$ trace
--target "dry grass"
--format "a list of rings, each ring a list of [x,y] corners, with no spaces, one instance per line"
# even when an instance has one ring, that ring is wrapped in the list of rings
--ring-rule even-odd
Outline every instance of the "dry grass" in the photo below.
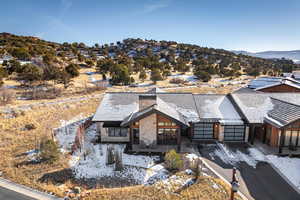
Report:
[[[139,199],[148,200],[200,200],[224,200],[229,199],[230,190],[228,186],[221,180],[208,177],[201,177],[195,184],[183,190],[179,193],[167,193],[163,190],[159,190],[153,186],[138,186],[121,188],[109,189],[98,189],[91,191],[89,196],[82,198],[88,200],[95,200],[99,199],[108,200],[124,200],[122,199],[131,200],[141,200]],[[235,200],[242,200],[237,194]],[[214,183],[215,187],[212,187]]]
[[[38,146],[39,142],[42,137],[51,137],[52,129],[59,126],[60,120],[68,120],[80,114],[87,115],[94,113],[99,103],[99,99],[95,98],[92,98],[87,100],[70,103],[65,103],[53,105],[35,106],[30,110],[21,113],[14,118],[8,119],[0,117],[0,152],[1,156],[0,169],[4,174],[4,177],[12,180],[18,183],[26,185],[41,190],[53,192],[60,196],[63,196],[63,190],[50,183],[42,183],[37,180],[46,173],[62,170],[67,167],[66,159],[63,158],[58,162],[52,165],[44,163],[36,164],[22,164],[28,159],[23,153],[29,150],[34,149]],[[34,124],[36,128],[32,130],[28,131],[23,130],[26,124]]]

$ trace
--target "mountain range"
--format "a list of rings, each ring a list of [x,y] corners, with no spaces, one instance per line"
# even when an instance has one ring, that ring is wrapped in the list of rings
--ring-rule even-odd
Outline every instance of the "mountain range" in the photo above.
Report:
[[[289,51],[267,51],[252,53],[254,52],[242,51],[231,51],[237,54],[249,55],[250,56],[259,57],[268,59],[277,58],[284,58],[293,60],[296,63],[300,64],[300,50],[293,50]]]

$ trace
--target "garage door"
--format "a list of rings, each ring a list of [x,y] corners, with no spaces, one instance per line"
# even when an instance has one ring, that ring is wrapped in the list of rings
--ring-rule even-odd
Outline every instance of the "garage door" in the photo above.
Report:
[[[198,140],[210,139],[214,139],[214,133],[213,129],[214,125],[213,123],[197,123],[195,124],[194,125],[194,130],[193,139]]]
[[[245,126],[241,125],[228,125],[224,127],[224,141],[244,141],[245,130]]]

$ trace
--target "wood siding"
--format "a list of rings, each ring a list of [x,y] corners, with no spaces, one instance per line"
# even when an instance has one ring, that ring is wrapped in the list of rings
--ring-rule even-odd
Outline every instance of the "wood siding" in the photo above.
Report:
[[[283,84],[281,85],[279,85],[271,87],[265,88],[258,90],[256,91],[267,92],[272,92],[276,93],[276,92],[280,93],[281,91],[281,93],[284,92],[282,93],[289,92],[300,92],[300,89],[287,85]]]

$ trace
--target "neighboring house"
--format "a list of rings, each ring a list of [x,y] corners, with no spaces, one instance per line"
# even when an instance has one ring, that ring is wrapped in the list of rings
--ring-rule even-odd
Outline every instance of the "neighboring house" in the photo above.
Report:
[[[272,84],[261,87],[259,87],[255,89],[256,91],[267,92],[282,92],[280,93],[287,92],[300,92],[300,82],[297,81],[291,78],[284,78],[279,82]]]
[[[300,81],[297,80],[291,77],[261,77],[259,78],[254,80],[249,83],[248,88],[253,89],[257,91],[266,92],[281,92],[279,93],[288,92],[300,92]]]
[[[267,93],[257,92],[250,89],[246,90],[242,90],[231,93],[230,96],[232,101],[245,122],[249,127],[249,142],[254,143],[256,139],[257,139],[270,146],[278,148],[279,153],[300,153],[300,117],[299,113],[300,109],[300,93]],[[289,150],[298,150],[298,152],[292,151]]]
[[[246,88],[228,95],[210,94],[172,93],[168,93],[157,90],[152,90],[146,93],[122,92],[110,93],[106,93],[92,120],[97,123],[97,130],[99,133],[99,138],[101,142],[121,142],[128,143],[131,150],[151,152],[164,151],[174,148],[180,151],[181,143],[185,141],[199,142],[208,141],[249,142],[253,143],[256,139],[278,149],[279,154],[288,152],[293,153],[300,149],[300,93],[267,93],[257,92]]]
[[[300,71],[294,71],[293,70],[292,75],[291,77],[298,81],[300,81]]]

